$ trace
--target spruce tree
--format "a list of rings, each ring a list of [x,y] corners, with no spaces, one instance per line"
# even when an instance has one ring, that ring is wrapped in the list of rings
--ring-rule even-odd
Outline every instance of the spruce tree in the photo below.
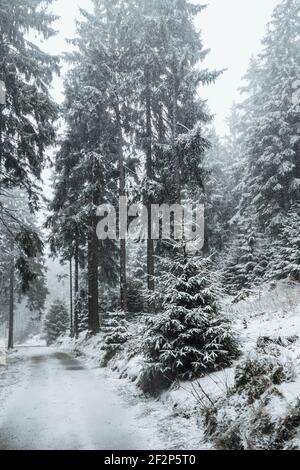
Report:
[[[46,316],[45,323],[45,327],[44,325],[46,335],[47,345],[49,346],[53,344],[58,340],[60,336],[66,334],[70,327],[69,316],[68,310],[63,302],[56,300],[50,308]]]
[[[29,208],[27,195],[14,191],[6,191],[6,197],[0,197],[0,202],[5,209],[0,220],[1,241],[0,264],[0,277],[1,281],[0,296],[0,302],[4,309],[8,314],[9,349],[12,349],[14,344],[14,327],[15,307],[25,296],[27,299],[27,305],[29,309],[36,316],[40,318],[43,312],[48,292],[46,286],[45,272],[46,272],[44,261],[42,254],[42,245],[40,241],[40,233],[34,222],[34,218]],[[35,240],[34,244],[31,243]]]
[[[300,110],[298,105],[294,103],[295,84],[299,78],[300,63],[299,48],[299,33],[300,25],[299,12],[300,6],[298,0],[284,0],[276,7],[265,38],[263,42],[263,51],[256,60],[253,60],[247,75],[248,85],[244,90],[249,94],[244,104],[244,136],[246,154],[249,164],[249,172],[246,182],[247,190],[244,195],[244,208],[253,204],[261,229],[275,235],[279,233],[285,213],[290,210],[299,193],[300,182],[299,147],[300,136],[299,131]]]
[[[0,116],[0,196],[6,197],[6,191],[17,189],[22,193],[27,194],[29,208],[33,211],[39,209],[41,192],[39,186],[42,171],[45,166],[46,157],[45,152],[47,147],[54,142],[55,135],[54,122],[57,117],[57,107],[50,96],[49,91],[52,80],[54,74],[59,72],[58,59],[44,52],[28,38],[33,34],[42,39],[47,39],[55,34],[52,25],[56,18],[47,10],[51,1],[34,0],[14,1],[0,0],[0,71],[1,93]],[[15,232],[13,243],[18,251],[30,251],[34,257],[39,254],[42,244],[36,232],[25,230],[21,221],[16,219],[14,212],[0,201],[0,217],[2,224],[6,224],[9,218],[12,225],[18,222],[18,228]],[[33,274],[24,258],[20,257],[16,262],[22,273],[24,284],[28,283]]]
[[[280,235],[272,248],[273,255],[268,272],[268,278],[272,280],[289,278],[290,280],[300,282],[300,229],[299,231],[300,223],[300,203],[294,205],[288,213],[283,223],[283,226]]]
[[[79,36],[74,42],[78,49],[78,53],[74,54],[72,59],[77,65],[76,74],[80,79],[80,85],[85,95],[82,105],[92,99],[95,110],[93,116],[90,112],[91,125],[102,138],[102,149],[103,161],[109,169],[109,162],[113,162],[111,168],[116,176],[117,167],[118,194],[111,191],[110,183],[106,184],[110,194],[110,202],[115,203],[118,196],[123,197],[127,196],[126,180],[127,168],[131,169],[134,158],[128,155],[127,149],[130,144],[131,133],[135,123],[136,109],[133,105],[136,79],[135,70],[132,63],[136,53],[135,34],[132,10],[133,1],[127,0],[121,0],[113,3],[103,0],[96,0],[92,3],[94,8],[92,13],[83,12],[85,19],[79,25],[78,31]],[[94,191],[92,207],[94,211],[91,215],[89,250],[90,270],[94,273],[91,291],[96,292],[96,287],[95,283],[97,267],[95,252],[97,243],[95,236],[96,228],[95,210],[97,206],[106,202],[100,191]],[[126,242],[121,235],[120,246],[120,304],[123,310],[127,311],[127,268]],[[94,175],[94,185],[100,184],[97,171]],[[112,176],[110,181],[116,181],[116,177]],[[102,127],[102,134],[98,132]],[[83,114],[87,114],[86,109]]]
[[[49,13],[45,5],[50,4],[51,0],[45,2],[41,0],[28,0],[11,2],[7,0],[0,0],[0,80],[5,84],[5,104],[1,108],[1,122],[0,189],[16,187],[26,191],[32,208],[38,208],[38,182],[45,164],[45,149],[54,142],[54,128],[53,123],[57,116],[57,107],[50,97],[49,90],[54,73],[58,72],[58,59],[45,53],[28,39],[28,32],[37,34],[44,39],[48,39],[55,34],[52,25],[56,17]]]
[[[232,190],[230,178],[230,165],[228,162],[228,156],[226,147],[218,136],[214,128],[211,128],[207,134],[207,139],[211,145],[206,151],[203,160],[203,188],[199,187],[199,201],[203,202],[205,206],[205,243],[204,248],[205,252],[216,253],[220,254],[223,250],[230,236],[230,223],[232,211],[231,205],[232,199]]]
[[[156,294],[156,304],[160,306],[162,312],[156,317],[149,317],[144,342],[144,350],[149,363],[141,380],[141,385],[144,390],[150,392],[156,392],[161,388],[167,387],[175,380],[189,380],[230,365],[233,359],[238,356],[238,344],[231,330],[229,321],[220,311],[218,303],[218,291],[209,266],[210,260],[203,258],[196,258],[184,259],[181,255],[173,260],[167,259],[162,261],[164,269],[159,278],[159,290]]]
[[[195,28],[194,19],[205,7],[186,1],[170,0],[163,3],[162,10],[164,17],[163,26],[165,38],[165,74],[163,96],[163,100],[166,110],[167,128],[169,132],[169,137],[167,141],[168,146],[164,147],[165,157],[168,161],[167,168],[172,170],[167,177],[171,183],[166,191],[172,203],[181,203],[182,191],[189,186],[190,191],[202,185],[203,171],[201,157],[208,145],[203,135],[202,125],[210,120],[210,115],[204,102],[198,96],[197,92],[200,86],[208,85],[214,82],[219,75],[219,72],[203,69],[199,66],[209,52],[203,46],[200,33]]]
[[[233,234],[232,239],[227,243],[225,253],[225,264],[223,272],[223,276],[224,286],[228,293],[239,297],[242,290],[242,297],[250,293],[252,288],[259,286],[265,279],[269,268],[270,256],[269,248],[265,241],[263,234],[258,232],[258,228],[250,218],[242,220]]]
[[[300,139],[299,128],[299,103],[295,101],[295,87],[300,68],[299,55],[299,2],[294,0],[284,0],[276,7],[265,38],[263,42],[263,51],[257,58],[253,58],[246,78],[248,82],[244,90],[247,97],[240,107],[233,112],[231,122],[231,139],[227,141],[227,151],[236,161],[233,166],[236,184],[232,191],[233,197],[232,201],[236,214],[231,220],[233,242],[228,242],[228,248],[231,252],[231,259],[225,270],[225,281],[233,293],[244,287],[249,289],[260,284],[264,280],[287,276],[287,271],[284,267],[283,252],[279,246],[287,236],[289,224],[287,216],[299,199],[299,143]]]
[[[120,351],[129,338],[128,329],[128,323],[126,319],[126,314],[118,309],[117,311],[109,313],[102,330],[104,333],[104,343],[101,348],[105,353],[102,361],[102,365],[106,366],[111,359]]]
[[[117,205],[118,188],[116,182],[117,171],[116,167],[118,159],[115,144],[115,126],[108,109],[105,95],[94,86],[95,77],[91,74],[92,60],[88,53],[84,52],[85,36],[78,43],[79,51],[69,57],[73,67],[67,77],[65,85],[66,97],[64,108],[64,115],[67,125],[67,130],[56,158],[55,164],[57,176],[55,182],[55,196],[51,206],[52,214],[48,221],[48,225],[51,229],[51,247],[60,253],[62,259],[75,259],[75,330],[76,336],[79,329],[80,303],[80,284],[79,271],[81,267],[83,278],[87,269],[87,293],[89,330],[95,335],[99,330],[100,324],[99,281],[105,279],[115,280],[117,250],[115,240],[98,240],[96,231],[97,225],[96,211],[99,205],[104,204]]]

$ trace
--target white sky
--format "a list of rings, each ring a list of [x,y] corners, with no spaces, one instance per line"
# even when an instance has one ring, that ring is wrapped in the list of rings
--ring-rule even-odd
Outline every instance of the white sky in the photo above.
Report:
[[[280,0],[194,0],[208,5],[207,9],[198,17],[197,25],[202,31],[204,46],[212,50],[207,58],[204,65],[211,68],[222,69],[228,69],[218,80],[216,84],[200,90],[200,96],[208,100],[208,104],[215,116],[215,124],[218,132],[223,135],[226,131],[226,118],[229,114],[233,101],[238,101],[239,97],[238,89],[241,85],[241,80],[247,69],[251,55],[257,55],[260,49],[261,40],[265,34],[267,24],[270,20],[274,8]],[[47,43],[47,50],[52,53],[59,54],[68,49],[65,39],[73,37],[75,32],[75,19],[78,14],[79,7],[87,8],[90,4],[89,0],[57,0],[54,9],[56,14],[62,17],[55,26],[60,33]],[[62,97],[62,80],[56,80],[54,87],[55,98],[61,101]]]

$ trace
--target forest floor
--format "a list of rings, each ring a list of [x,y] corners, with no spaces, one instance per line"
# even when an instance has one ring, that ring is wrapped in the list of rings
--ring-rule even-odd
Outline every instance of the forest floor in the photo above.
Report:
[[[194,441],[191,435],[189,426],[182,427],[175,416],[171,417],[164,407],[158,402],[143,399],[124,381],[123,383],[108,370],[89,367],[81,361],[64,352],[41,346],[24,346],[19,348],[8,358],[8,366],[0,368],[0,450],[7,450],[116,450],[144,449],[155,450],[178,448],[187,449],[199,447],[199,431],[196,425],[189,424],[194,432]]]

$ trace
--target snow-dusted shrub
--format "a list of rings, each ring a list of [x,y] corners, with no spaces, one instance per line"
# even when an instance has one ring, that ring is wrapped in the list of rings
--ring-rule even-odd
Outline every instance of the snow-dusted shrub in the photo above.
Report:
[[[282,449],[287,448],[295,435],[296,429],[300,427],[300,414],[299,403],[289,408],[278,385],[293,381],[295,377],[294,369],[291,362],[275,354],[260,354],[259,352],[248,357],[236,368],[235,385],[227,394],[212,405],[203,410],[207,438],[213,441],[215,446],[219,449],[228,450],[249,450],[254,449],[261,450]]]
[[[148,363],[140,381],[140,386],[145,392],[154,394],[167,387],[176,379],[183,380],[199,377],[204,374],[229,366],[239,354],[238,344],[227,318],[220,313],[217,298],[217,294],[209,267],[209,261],[202,258],[186,260],[179,257],[174,260],[164,260],[164,270],[159,279],[157,299],[156,304],[162,305],[163,312],[148,318],[144,340],[144,350]]]
[[[218,407],[212,408],[205,413],[206,434],[212,439],[217,449],[226,450],[300,450],[300,446],[298,437],[300,430],[300,400],[298,399],[293,406],[286,408],[284,417],[278,417],[278,410],[276,414],[276,402],[284,403],[283,397],[277,389],[273,388],[268,391],[263,400],[257,401],[254,405],[250,407],[241,399],[239,401],[232,399],[231,403],[218,403]]]
[[[101,348],[105,353],[102,360],[102,366],[106,366],[111,359],[120,351],[129,338],[128,330],[129,326],[124,312],[118,309],[117,311],[110,313],[103,326],[102,330],[104,333],[104,342]]]
[[[243,392],[247,394],[249,403],[252,403],[259,398],[273,385],[279,385],[284,382],[288,382],[294,379],[295,375],[294,367],[290,361],[283,362],[278,356],[276,352],[276,356],[265,354],[254,354],[250,356],[236,368],[235,381],[237,391],[238,390],[243,390]]]
[[[242,410],[242,404],[237,403],[236,406],[227,407],[220,410],[214,406],[208,407],[203,410],[204,423],[205,427],[205,435],[208,440],[212,440],[214,445],[217,449],[228,450],[243,450],[240,425],[238,418],[239,413],[239,409]]]
[[[60,300],[56,300],[50,308],[46,316],[45,325],[45,330],[47,345],[51,345],[57,341],[59,337],[65,335],[69,329],[70,325],[69,318],[69,314],[67,309],[64,303]]]
[[[293,407],[291,407],[287,416],[282,419],[279,424],[276,434],[276,438],[275,442],[278,449],[289,450],[300,450],[300,446],[299,439],[293,439],[299,435],[300,429],[300,399],[297,400]]]
[[[267,353],[271,351],[273,352],[273,355],[277,350],[280,355],[280,349],[277,347],[286,347],[294,343],[300,338],[296,335],[293,336],[285,337],[278,336],[280,337],[262,336],[260,336],[257,341],[257,349],[263,351],[261,352]]]

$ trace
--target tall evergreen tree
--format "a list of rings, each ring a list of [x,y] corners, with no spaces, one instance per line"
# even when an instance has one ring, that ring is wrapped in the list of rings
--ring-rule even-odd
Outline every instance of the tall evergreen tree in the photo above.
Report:
[[[164,17],[163,21],[165,52],[165,75],[163,97],[163,101],[166,111],[168,138],[165,156],[168,160],[168,169],[172,167],[170,199],[174,203],[180,203],[182,198],[182,191],[186,188],[187,182],[191,190],[202,185],[203,170],[201,156],[207,145],[201,126],[210,120],[210,116],[204,102],[198,96],[197,92],[200,85],[207,85],[215,81],[220,73],[203,69],[198,66],[205,58],[209,51],[203,47],[201,37],[194,25],[195,17],[205,8],[187,1],[170,0],[163,3],[162,10]]]
[[[45,165],[45,149],[55,141],[54,122],[57,116],[57,107],[50,97],[49,90],[54,73],[59,72],[58,59],[44,52],[29,39],[30,35],[35,34],[43,39],[47,39],[55,34],[52,25],[56,17],[47,11],[52,0],[17,0],[13,2],[0,0],[0,82],[4,84],[5,93],[1,90],[3,102],[0,106],[0,195],[7,199],[7,191],[18,188],[21,192],[27,194],[29,207],[33,211],[38,209],[40,193],[39,183],[41,178],[41,173]],[[14,245],[18,245],[19,250],[33,250],[35,246],[37,255],[41,246],[36,234],[24,228],[23,224],[19,222],[19,229],[14,232]],[[0,218],[2,224],[7,224],[8,218],[12,224],[18,222],[13,211],[1,200],[0,205]],[[16,261],[19,268],[23,270],[24,281],[29,272],[22,258]]]
[[[201,12],[203,7],[194,5],[187,1],[139,0],[140,53],[136,62],[140,71],[141,107],[144,111],[142,118],[143,129],[142,133],[146,157],[145,177],[142,188],[143,198],[148,208],[147,268],[148,276],[148,289],[154,291],[154,244],[151,238],[151,204],[163,202],[180,203],[182,190],[186,182],[196,181],[196,185],[201,184],[199,157],[203,151],[205,144],[201,136],[200,128],[196,130],[196,125],[209,119],[204,103],[196,98],[196,90],[200,84],[211,83],[219,73],[198,69],[199,64],[205,57],[208,51],[204,50],[199,33],[195,30],[194,19]],[[179,137],[184,134],[185,138],[181,141]]]
[[[8,346],[11,350],[14,345],[14,328],[15,306],[26,296],[28,309],[33,312],[36,316],[40,318],[43,312],[48,292],[46,286],[44,258],[42,256],[42,246],[38,237],[40,232],[33,221],[33,217],[28,206],[28,200],[25,194],[21,194],[16,191],[6,192],[6,197],[0,197],[1,206],[7,209],[0,220],[1,243],[0,262],[0,304],[8,313],[8,331],[9,337]],[[32,246],[32,234],[36,234],[35,244]],[[18,242],[20,236],[25,237]],[[22,230],[20,233],[20,226]]]
[[[26,191],[32,208],[36,208],[38,203],[38,190],[37,183],[40,178],[45,161],[44,157],[46,147],[54,142],[54,130],[53,123],[57,115],[57,108],[49,95],[49,89],[54,73],[58,71],[58,58],[46,54],[28,39],[28,32],[36,33],[45,39],[55,34],[51,26],[56,17],[48,12],[46,7],[52,0],[29,0],[10,2],[6,0],[0,0],[0,80],[4,82],[6,93],[5,105],[1,111],[1,121],[0,192],[5,188],[19,187]]]
[[[136,52],[134,24],[132,17],[134,2],[130,0],[120,0],[113,3],[103,0],[95,0],[93,3],[94,9],[93,13],[83,12],[85,19],[79,26],[79,37],[75,42],[79,52],[74,57],[83,69],[82,77],[84,85],[89,92],[102,105],[98,105],[98,111],[102,127],[106,126],[105,144],[111,154],[117,161],[119,197],[126,197],[126,168],[131,167],[132,161],[127,151],[130,139],[131,131],[134,127],[136,111],[133,102],[136,78],[135,69],[131,65]],[[123,310],[127,311],[127,279],[126,266],[127,260],[126,241],[121,233],[120,248],[120,305]],[[92,252],[96,240],[91,240],[90,247]],[[105,201],[94,200],[94,207]],[[93,220],[92,239],[95,232],[95,220]],[[91,258],[91,266],[96,260],[92,253]],[[119,219],[124,214],[119,214]]]
[[[58,300],[51,305],[48,313],[47,313],[44,326],[46,335],[47,345],[50,346],[58,340],[60,336],[64,335],[68,330],[70,326],[70,321],[67,308],[66,308],[65,304]]]
[[[269,269],[268,276],[271,279],[284,279],[289,278],[294,281],[300,281],[300,233],[299,229],[300,225],[300,205],[299,203],[294,206],[291,209],[286,215],[280,235],[276,241],[272,250],[273,254]]]
[[[299,105],[294,104],[293,97],[295,91],[294,86],[299,77],[300,67],[299,47],[300,43],[299,35],[300,23],[299,11],[300,7],[298,0],[284,0],[276,8],[266,36],[263,42],[263,52],[252,63],[247,75],[248,85],[245,90],[248,94],[244,107],[245,150],[249,164],[249,173],[246,180],[247,190],[243,200],[244,207],[253,205],[260,227],[271,234],[275,234],[279,231],[285,215],[299,196],[300,183],[299,146],[300,137],[299,130],[300,112]]]

